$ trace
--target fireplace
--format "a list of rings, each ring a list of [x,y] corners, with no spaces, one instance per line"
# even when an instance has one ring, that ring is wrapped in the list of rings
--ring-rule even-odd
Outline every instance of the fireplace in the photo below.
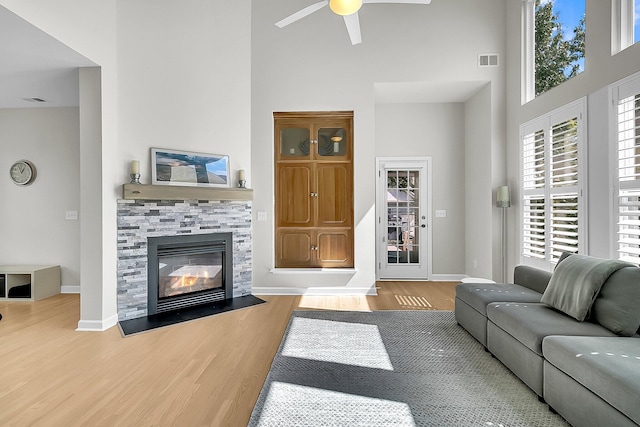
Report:
[[[148,314],[151,315],[199,305],[208,304],[233,298],[232,233],[212,233],[212,234],[178,235],[147,238],[148,276]]]

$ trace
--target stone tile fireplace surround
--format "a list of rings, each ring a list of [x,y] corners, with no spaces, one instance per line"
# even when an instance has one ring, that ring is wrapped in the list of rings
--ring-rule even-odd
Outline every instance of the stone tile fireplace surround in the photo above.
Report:
[[[251,212],[251,201],[200,201],[196,200],[180,201],[150,200],[118,200],[117,227],[117,247],[118,265],[117,269],[118,315],[119,321],[147,316],[147,237],[171,236],[176,235],[232,232],[233,236],[233,298],[251,294],[252,271]]]

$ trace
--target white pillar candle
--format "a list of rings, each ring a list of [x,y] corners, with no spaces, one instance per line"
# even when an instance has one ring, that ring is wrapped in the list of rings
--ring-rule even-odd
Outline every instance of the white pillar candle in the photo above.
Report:
[[[245,170],[241,169],[238,172],[238,180],[240,181],[244,181],[245,179]]]
[[[137,160],[133,160],[132,159],[130,168],[131,170],[131,174],[139,174],[140,172],[140,162]]]

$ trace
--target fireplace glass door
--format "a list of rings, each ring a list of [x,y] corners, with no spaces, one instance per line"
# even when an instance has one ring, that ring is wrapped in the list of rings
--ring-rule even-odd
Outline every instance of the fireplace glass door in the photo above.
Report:
[[[214,289],[223,287],[223,251],[215,251],[210,248],[190,248],[188,249],[159,251],[158,258],[158,296],[160,300],[166,298],[180,296],[186,294]]]

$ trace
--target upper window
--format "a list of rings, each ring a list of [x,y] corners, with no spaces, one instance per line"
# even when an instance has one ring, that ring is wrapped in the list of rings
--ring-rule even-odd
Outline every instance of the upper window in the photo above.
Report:
[[[523,263],[549,269],[555,264],[564,251],[572,252],[585,251],[585,210],[583,201],[584,181],[583,176],[585,164],[582,158],[584,154],[585,127],[583,122],[585,103],[583,99],[521,126],[521,153],[522,223],[521,249]]]
[[[615,54],[640,41],[640,0],[612,0],[612,54]]]
[[[585,0],[525,0],[524,5],[524,20],[525,24],[523,42],[525,90],[523,94],[526,102],[584,71],[585,37]]]
[[[613,87],[612,94],[616,120],[615,147],[617,164],[616,169],[616,192],[615,203],[616,212],[614,216],[616,229],[618,258],[636,264],[640,263],[640,76]]]

